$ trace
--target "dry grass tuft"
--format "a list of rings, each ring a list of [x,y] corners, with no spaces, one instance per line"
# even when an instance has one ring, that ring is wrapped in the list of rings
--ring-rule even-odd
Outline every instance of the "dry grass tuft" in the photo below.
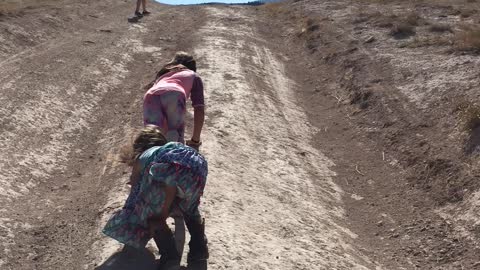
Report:
[[[13,14],[21,8],[19,5],[13,3],[5,2],[0,5],[0,16],[6,15]]]
[[[417,13],[413,12],[407,15],[404,22],[409,25],[414,26],[418,26],[420,24],[421,18]]]
[[[456,107],[459,112],[460,117],[462,126],[465,131],[469,131],[470,132],[479,127],[480,127],[480,105],[479,105],[475,103],[467,102],[463,102]]]
[[[319,36],[320,23],[320,18],[313,17],[309,17],[303,14],[300,14],[287,8],[285,4],[280,2],[276,2],[263,5],[263,7],[267,12],[270,16],[277,17],[281,17],[285,24],[286,24],[292,28],[294,32],[289,32],[297,37],[302,39],[306,47],[313,52],[318,46],[317,40]]]
[[[385,14],[378,12],[370,14],[369,18],[367,19],[373,21],[374,25],[378,27],[386,28],[390,28],[390,32],[389,34],[395,38],[400,39],[406,38],[416,34],[415,27],[422,23],[422,19],[417,13],[413,12],[408,13],[401,16],[394,14]],[[365,19],[365,15],[360,18]]]
[[[398,23],[393,26],[389,34],[395,38],[400,39],[409,37],[416,34],[415,33],[415,28],[413,25],[404,22]]]
[[[374,25],[378,27],[385,28],[389,28],[393,27],[395,23],[399,20],[397,15],[392,14],[386,15],[383,14],[379,12],[375,13],[370,16],[374,19]]]
[[[472,16],[473,15],[475,15],[477,11],[473,9],[464,9],[460,10],[460,17],[464,18],[468,18]]]
[[[311,51],[315,51],[317,48],[319,44],[318,40],[319,38],[320,26],[319,21],[321,21],[317,18],[307,17],[303,17],[305,18],[297,18],[296,27],[301,29],[297,36],[302,39],[305,43],[305,47]]]
[[[413,48],[417,48],[435,46],[450,46],[452,45],[452,41],[450,37],[446,36],[424,36],[422,37],[416,37],[410,42],[403,45],[404,47]]]
[[[480,52],[480,27],[476,26],[463,26],[455,35],[455,44],[458,50],[465,51],[467,51]]]
[[[282,3],[274,2],[272,3],[268,3],[262,6],[271,14],[274,15],[281,15],[287,12],[287,10]]]
[[[436,23],[431,25],[430,24],[429,31],[432,32],[440,33],[451,32],[449,33],[453,32],[451,26],[447,24],[444,24]]]
[[[32,8],[49,5],[56,5],[60,4],[60,0],[0,0],[0,16],[9,15],[15,15],[19,14],[23,10],[27,8]]]
[[[480,107],[478,106],[470,107],[469,107],[467,111],[466,110],[464,114],[465,120],[465,127],[466,129],[471,131],[480,126]]]
[[[317,21],[312,18],[304,18],[302,21],[301,34],[309,34],[314,32],[318,30],[320,27]]]

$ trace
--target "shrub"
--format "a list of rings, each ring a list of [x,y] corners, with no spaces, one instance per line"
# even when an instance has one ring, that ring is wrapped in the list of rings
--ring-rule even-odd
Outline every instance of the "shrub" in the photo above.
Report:
[[[413,26],[418,26],[420,22],[421,17],[416,13],[412,12],[406,16],[405,23],[410,25]]]
[[[480,126],[480,107],[478,106],[470,106],[464,113],[465,129],[466,129],[470,131]]]
[[[457,47],[459,50],[480,52],[480,27],[473,26],[467,26],[457,32],[455,36],[455,43]]]
[[[450,25],[446,24],[442,24],[436,23],[438,24],[433,24],[429,27],[429,31],[434,32],[441,33],[448,32],[452,32],[452,29]]]
[[[463,18],[468,18],[475,14],[478,11],[471,9],[464,9],[460,10],[460,16]]]
[[[0,17],[4,15],[16,15],[21,14],[23,9],[27,8],[52,5],[58,5],[60,1],[61,0],[0,0]]]
[[[307,18],[303,23],[302,32],[305,32],[310,33],[315,31],[319,29],[319,25],[315,20],[311,18]],[[304,29],[306,30],[303,30]]]
[[[393,14],[387,15],[383,15],[383,14],[379,12],[372,14],[372,16],[374,19],[376,27],[387,28],[393,27],[396,21],[398,21],[398,16],[397,16]]]
[[[390,35],[397,39],[401,39],[409,37],[416,34],[416,30],[415,32],[415,27],[419,25],[421,21],[421,17],[415,12],[411,12],[401,17],[394,14],[387,15],[379,14],[379,16],[376,20],[376,26],[387,28],[391,28],[390,31]]]
[[[264,5],[264,7],[267,11],[273,15],[280,15],[286,12],[286,10],[282,3],[268,3]]]
[[[461,123],[465,131],[471,131],[480,126],[480,106],[477,104],[466,101],[465,101],[458,104],[456,109],[459,113]]]
[[[415,27],[407,23],[396,23],[392,28],[390,32],[390,35],[398,39],[406,38],[415,34]]]

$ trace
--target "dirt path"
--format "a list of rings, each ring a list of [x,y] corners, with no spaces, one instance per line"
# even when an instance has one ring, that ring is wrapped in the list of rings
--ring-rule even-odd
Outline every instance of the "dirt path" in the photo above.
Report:
[[[335,173],[330,169],[334,164],[320,152],[308,143],[315,130],[308,123],[304,111],[297,105],[293,93],[297,86],[295,82],[289,80],[280,61],[267,49],[267,42],[259,38],[245,8],[233,8],[207,7],[207,24],[196,34],[199,40],[194,50],[199,59],[199,69],[206,85],[208,105],[207,126],[202,149],[209,161],[210,172],[203,207],[207,222],[207,233],[210,237],[211,258],[209,265],[211,269],[307,269],[311,268],[368,269],[373,263],[361,256],[350,244],[356,236],[343,225],[344,213],[341,199],[342,191],[333,183],[331,178]],[[108,239],[98,241],[94,249],[103,249],[100,262],[119,249],[120,245]],[[121,205],[121,201],[113,195],[109,205]],[[117,264],[125,259],[110,258],[108,263]]]
[[[205,198],[205,210],[210,226],[208,231],[212,238],[212,264],[218,269],[229,267],[240,269],[307,269],[312,267],[329,268],[361,269],[368,265],[349,244],[354,235],[339,222],[344,216],[341,199],[342,192],[332,181],[331,176],[336,174],[330,169],[334,164],[320,152],[308,144],[315,130],[308,124],[305,113],[301,107],[297,106],[294,94],[297,84],[289,79],[280,60],[269,51],[266,41],[259,38],[248,14],[240,8],[223,9],[209,8],[210,19],[199,35],[205,38],[195,51],[209,67],[205,72],[209,104],[208,131],[204,150],[209,160],[211,169],[209,186]]]
[[[456,259],[457,245],[437,244],[451,239],[448,229],[442,230],[429,218],[437,215],[427,208],[417,209],[417,205],[428,204],[417,189],[407,189],[394,155],[387,152],[385,157],[366,126],[355,118],[358,112],[342,106],[326,92],[342,88],[347,77],[334,68],[336,59],[355,52],[362,55],[368,52],[368,44],[358,50],[349,50],[351,34],[332,20],[323,20],[321,41],[332,53],[318,62],[296,57],[305,57],[295,43],[287,49],[284,36],[296,34],[268,31],[276,22],[254,7],[199,6],[195,7],[177,7],[151,4],[152,15],[138,24],[128,24],[125,19],[131,12],[131,3],[83,0],[69,3],[55,10],[45,7],[10,17],[0,16],[0,40],[6,40],[0,46],[0,269],[81,269],[112,270],[155,269],[156,250],[152,242],[145,252],[121,252],[122,245],[103,236],[100,231],[107,218],[123,204],[128,192],[128,169],[117,161],[119,146],[127,141],[141,124],[142,86],[148,83],[155,71],[178,50],[192,51],[198,57],[199,71],[206,85],[207,115],[202,150],[209,162],[210,172],[202,209],[205,214],[211,253],[208,269],[412,269],[420,265],[433,266],[436,262],[411,261],[402,254],[417,254],[421,240],[434,247],[423,253],[446,249]],[[350,6],[325,3],[320,10],[308,9],[327,18],[331,11]],[[401,218],[411,212],[416,216],[413,226]],[[406,101],[395,99],[399,106],[413,106]],[[371,74],[385,72],[382,65]],[[320,97],[318,87],[328,88]],[[294,1],[294,9],[301,5],[306,2]],[[408,205],[401,205],[406,193]],[[435,260],[435,254],[424,260]]]

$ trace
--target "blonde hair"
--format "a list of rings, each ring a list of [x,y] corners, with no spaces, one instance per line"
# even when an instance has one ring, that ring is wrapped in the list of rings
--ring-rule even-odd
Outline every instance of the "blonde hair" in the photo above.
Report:
[[[152,125],[146,125],[139,133],[134,140],[132,144],[123,148],[120,158],[121,158],[121,161],[131,166],[138,158],[143,152],[152,147],[165,145],[168,142],[166,138],[162,133],[158,126]]]

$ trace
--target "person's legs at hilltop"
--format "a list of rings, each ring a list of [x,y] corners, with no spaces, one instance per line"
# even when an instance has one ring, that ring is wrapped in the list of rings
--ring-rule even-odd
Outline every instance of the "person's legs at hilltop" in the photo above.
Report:
[[[140,18],[144,16],[143,15],[140,11],[140,10],[142,3],[143,2],[146,0],[137,0],[136,3],[135,16],[140,17]],[[143,8],[145,8],[145,5],[143,5]]]
[[[151,12],[147,11],[146,6],[146,1],[148,0],[141,0],[142,2],[143,8],[143,12],[141,13],[145,16],[151,14],[149,13]]]

